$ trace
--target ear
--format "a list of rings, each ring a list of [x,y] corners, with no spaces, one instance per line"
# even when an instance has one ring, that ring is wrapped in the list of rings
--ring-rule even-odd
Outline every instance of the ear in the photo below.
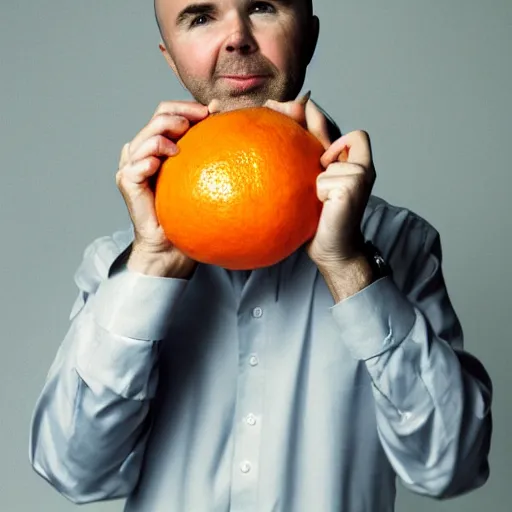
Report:
[[[161,41],[159,44],[159,49],[164,57],[167,63],[171,68],[183,87],[185,87],[177,68],[177,67],[174,60],[163,42]]]
[[[172,57],[167,49],[165,45],[161,40],[159,44],[159,49],[168,64],[174,72],[176,75],[177,71],[176,66],[174,61]]]
[[[306,63],[309,65],[313,57],[318,42],[320,27],[320,22],[319,18],[315,15],[313,15],[310,20],[309,25],[309,36],[307,39],[307,46]]]

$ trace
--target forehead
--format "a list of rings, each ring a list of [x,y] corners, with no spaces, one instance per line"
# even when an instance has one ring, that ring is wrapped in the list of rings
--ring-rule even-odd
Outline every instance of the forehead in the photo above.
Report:
[[[184,19],[199,13],[221,11],[225,9],[240,8],[256,3],[262,0],[154,0],[154,12],[158,28],[163,38],[165,31],[168,35],[178,26],[182,24]],[[289,11],[294,9],[301,20],[304,16],[308,19],[312,14],[312,4],[313,0],[269,0],[268,3],[278,7],[284,7]]]
[[[219,8],[225,7],[242,6],[247,4],[254,3],[255,0],[154,0],[155,10],[163,10],[167,13],[178,13],[188,7],[198,5],[210,5]],[[269,3],[272,3],[292,7],[311,4],[313,0],[269,0]]]

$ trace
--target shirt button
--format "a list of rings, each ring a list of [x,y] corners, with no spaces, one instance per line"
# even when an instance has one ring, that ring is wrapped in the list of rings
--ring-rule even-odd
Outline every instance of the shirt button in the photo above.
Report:
[[[246,421],[249,425],[254,426],[256,423],[256,419],[254,415],[253,414],[249,414],[246,419]]]
[[[252,316],[255,318],[259,318],[262,316],[263,312],[261,308],[259,307],[255,307],[252,311]]]
[[[257,356],[256,355],[252,355],[249,360],[251,366],[257,366],[259,362],[259,360]]]
[[[401,421],[404,422],[408,421],[412,416],[412,413],[408,411],[400,411]]]
[[[251,464],[247,461],[245,461],[241,463],[240,468],[243,473],[248,473],[251,469]]]

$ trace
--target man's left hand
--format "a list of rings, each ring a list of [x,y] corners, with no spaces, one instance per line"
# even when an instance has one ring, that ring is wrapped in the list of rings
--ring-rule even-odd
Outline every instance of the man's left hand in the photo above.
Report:
[[[321,158],[321,165],[326,169],[318,175],[316,185],[317,195],[323,206],[316,233],[306,246],[307,253],[319,268],[340,268],[361,257],[364,240],[361,231],[361,222],[376,176],[372,155],[369,133],[360,130],[349,132],[333,142],[328,138],[328,120],[312,101],[308,100],[305,105],[299,100],[284,103],[272,101],[268,101],[265,106],[289,115],[316,136],[326,150]]]

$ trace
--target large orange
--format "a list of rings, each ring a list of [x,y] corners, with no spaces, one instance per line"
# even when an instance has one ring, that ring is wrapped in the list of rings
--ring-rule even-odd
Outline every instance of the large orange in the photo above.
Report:
[[[316,178],[322,170],[320,158],[325,149],[317,139],[288,116],[265,107],[252,107],[211,115],[192,127],[178,142],[179,153],[165,160],[157,177],[155,202],[157,217],[168,239],[178,248],[194,260],[230,269],[254,269],[272,265],[286,258],[315,234],[322,206],[316,194]]]

